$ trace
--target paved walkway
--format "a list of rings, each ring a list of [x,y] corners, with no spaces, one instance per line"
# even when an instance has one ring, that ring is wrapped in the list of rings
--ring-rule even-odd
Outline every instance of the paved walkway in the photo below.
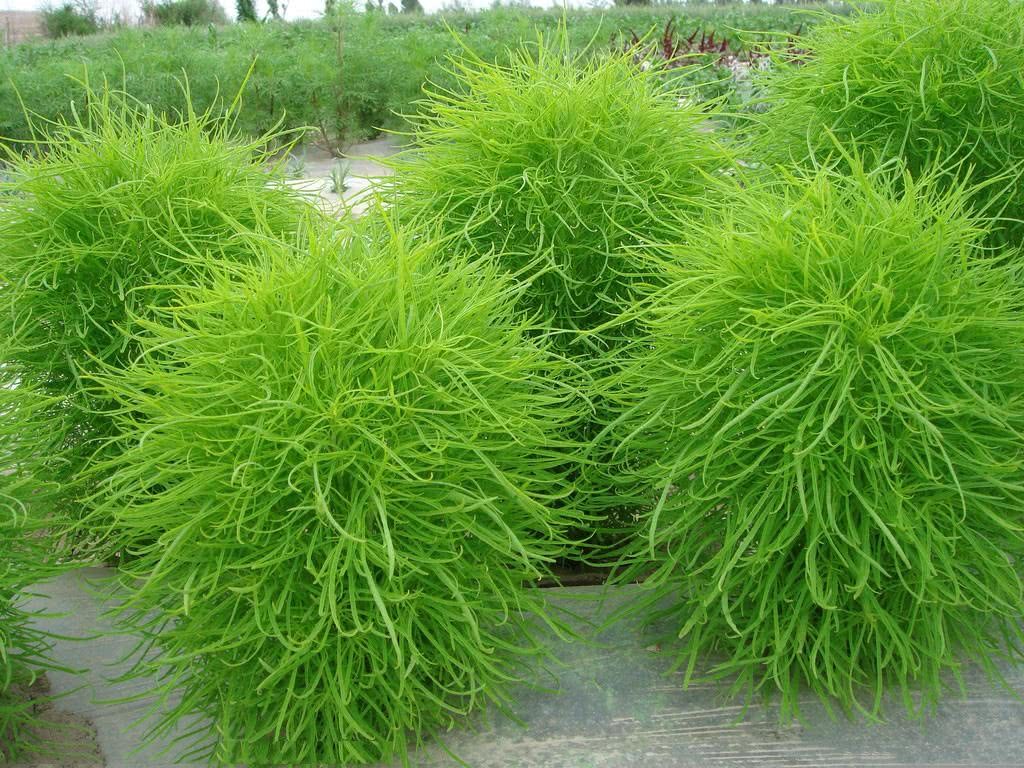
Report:
[[[740,722],[740,706],[724,701],[720,687],[704,685],[682,691],[679,677],[664,674],[671,661],[636,627],[617,625],[596,643],[553,642],[553,651],[562,664],[538,675],[538,682],[561,691],[554,695],[524,688],[516,697],[515,713],[528,725],[526,729],[500,716],[446,734],[447,746],[474,768],[684,768],[700,766],[858,766],[1024,766],[1024,705],[1003,691],[992,689],[977,670],[967,670],[969,698],[950,697],[934,717],[923,723],[908,721],[894,704],[892,721],[883,726],[830,720],[819,703],[807,701],[804,725],[779,728],[775,710],[754,705]],[[95,638],[96,629],[105,627],[99,598],[92,589],[113,576],[107,568],[87,568],[62,576],[33,590],[41,594],[29,600],[31,608],[63,614],[38,620],[52,631],[83,639],[59,641],[55,652],[62,662],[91,670],[82,678],[52,672],[53,689],[70,692],[59,706],[90,718],[96,727],[109,767],[173,765],[160,748],[170,748],[170,738],[135,754],[141,733],[131,725],[148,707],[161,705],[152,701],[101,703],[146,692],[145,681],[112,682],[124,668],[122,659],[135,646],[133,637]],[[598,588],[550,590],[553,600],[597,621],[608,608],[598,608]],[[453,766],[453,761],[435,744],[416,757],[414,766]],[[1007,670],[1008,679],[1024,692],[1024,669]],[[629,590],[618,590],[611,604],[629,598]]]
[[[310,145],[297,148],[289,167],[294,168],[298,176],[287,181],[289,185],[304,192],[321,203],[332,213],[338,213],[346,209],[359,216],[367,206],[367,194],[375,178],[391,175],[391,170],[379,162],[379,159],[386,158],[400,151],[398,137],[387,135],[377,139],[353,145],[345,151],[345,160],[349,164],[345,190],[336,192],[332,173],[340,159],[318,146]]]

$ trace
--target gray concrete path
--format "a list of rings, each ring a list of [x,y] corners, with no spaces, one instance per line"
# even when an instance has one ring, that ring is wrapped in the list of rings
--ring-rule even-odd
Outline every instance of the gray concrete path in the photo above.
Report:
[[[348,162],[348,174],[346,178],[346,188],[340,192],[335,189],[332,172],[340,158],[315,145],[307,145],[296,148],[289,167],[296,169],[297,177],[289,179],[288,184],[315,199],[331,213],[339,214],[347,210],[358,216],[366,209],[369,192],[375,179],[391,175],[391,170],[378,160],[389,157],[401,150],[399,136],[385,135],[377,139],[352,145],[345,150],[343,159]]]
[[[53,655],[56,661],[70,668],[82,670],[82,674],[48,671],[52,692],[62,696],[56,703],[57,707],[86,717],[95,725],[99,744],[109,767],[134,766],[165,766],[178,765],[173,754],[165,754],[173,745],[174,735],[139,750],[146,729],[134,725],[155,703],[152,697],[139,701],[117,701],[148,693],[151,687],[145,680],[115,681],[131,666],[125,661],[139,642],[135,637],[115,634],[104,616],[105,606],[99,595],[106,592],[115,574],[114,570],[102,567],[89,567],[74,571],[32,588],[33,595],[25,603],[26,610],[45,613],[35,622],[54,634],[68,638],[56,640]]]
[[[933,717],[923,722],[909,721],[894,702],[892,721],[882,725],[830,720],[821,705],[809,699],[805,707],[806,723],[780,728],[775,710],[754,704],[740,721],[741,707],[723,699],[721,686],[701,685],[682,691],[680,675],[665,675],[671,660],[636,626],[616,625],[596,643],[553,642],[552,649],[561,663],[537,674],[537,682],[559,690],[555,695],[524,687],[516,692],[514,711],[526,724],[526,729],[501,716],[478,720],[444,735],[448,747],[470,765],[480,768],[684,768],[691,766],[973,766],[1024,766],[1024,705],[1005,692],[991,688],[978,670],[967,671],[969,695],[965,700],[952,694]],[[157,745],[135,753],[141,733],[130,725],[154,702],[100,703],[147,691],[146,682],[113,683],[135,641],[129,637],[90,638],[104,623],[99,600],[93,589],[113,576],[107,568],[85,568],[34,588],[40,595],[29,600],[29,608],[63,613],[38,620],[52,631],[85,639],[57,642],[56,654],[65,664],[90,668],[83,678],[53,672],[53,690],[72,691],[59,705],[94,721],[109,767],[173,765]],[[599,606],[596,587],[549,591],[555,602],[597,622],[609,608]],[[416,756],[414,766],[453,766],[453,760],[435,743]],[[1024,691],[1024,669],[1006,670],[1010,682]],[[615,591],[610,605],[629,598],[629,589]]]

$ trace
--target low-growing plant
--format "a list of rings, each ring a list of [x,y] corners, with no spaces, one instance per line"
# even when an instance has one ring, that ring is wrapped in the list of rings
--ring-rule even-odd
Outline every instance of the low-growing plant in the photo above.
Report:
[[[20,452],[13,447],[18,440],[29,440],[38,449],[46,446],[36,435],[49,429],[47,408],[30,407],[29,399],[23,392],[16,397],[11,390],[1,389],[0,394],[0,502],[0,764],[15,763],[33,754],[42,755],[48,750],[36,729],[41,696],[36,689],[40,674],[54,666],[50,658],[51,638],[32,624],[32,617],[21,608],[25,590],[54,572],[50,539],[40,516],[40,506],[47,503],[46,487],[32,475],[33,465],[19,460]],[[45,397],[39,395],[33,405],[45,406]]]
[[[456,246],[496,260],[504,269],[527,284],[521,305],[558,334],[559,345],[589,356],[591,347],[618,343],[612,334],[587,336],[583,345],[575,331],[595,329],[615,317],[632,299],[636,283],[646,279],[635,256],[637,245],[664,237],[671,219],[702,204],[709,178],[727,163],[724,152],[706,124],[707,114],[700,106],[678,103],[677,96],[662,89],[658,78],[622,55],[590,58],[567,52],[564,35],[556,45],[544,44],[511,52],[509,65],[491,64],[469,53],[451,64],[457,84],[452,90],[435,89],[414,122],[415,147],[395,159],[394,200],[398,215],[414,225],[440,226]]]
[[[218,0],[146,0],[142,5],[143,12],[148,20],[157,25],[162,26],[181,25],[185,26],[208,25],[222,25],[227,23],[227,15],[223,7]]]
[[[975,205],[1014,220],[1024,220],[1024,73],[1024,14],[1019,0],[890,0],[816,26],[798,43],[806,50],[803,67],[777,67],[764,82],[769,107],[755,152],[783,162],[823,159],[839,145],[858,144],[862,152],[883,162],[894,157],[902,158],[915,175],[938,163],[976,184]],[[1011,230],[1024,231],[1019,221]]]
[[[1019,272],[983,246],[986,222],[969,212],[970,190],[934,175],[914,179],[885,169],[868,174],[854,158],[841,173],[826,167],[770,186],[741,189],[721,215],[695,222],[659,260],[672,282],[649,297],[641,314],[651,329],[608,386],[614,415],[601,437],[616,458],[604,468],[621,501],[647,506],[619,577],[643,582],[646,597],[631,606],[667,623],[678,637],[671,645],[688,682],[710,658],[710,678],[732,680],[732,693],[780,693],[783,718],[797,714],[801,691],[810,691],[845,711],[880,716],[886,691],[901,693],[912,712],[930,708],[967,661],[978,662],[997,677],[1000,658],[1020,659],[1024,536],[1024,321]]]
[[[95,34],[101,30],[101,24],[97,11],[96,5],[88,0],[77,0],[73,2],[65,2],[57,7],[44,8],[41,13],[41,18],[45,34],[48,38],[55,39],[71,36],[79,36]]]
[[[698,27],[687,33],[680,31],[674,16],[668,20],[659,35],[640,36],[633,30],[626,36],[620,35],[613,39],[613,49],[629,54],[641,67],[657,66],[667,85],[692,101],[701,102],[716,101],[720,107],[717,122],[731,122],[734,139],[738,137],[737,128],[746,128],[745,112],[763,109],[763,89],[754,83],[755,76],[773,65],[789,67],[802,61],[801,55],[805,52],[796,47],[795,41],[802,28],[802,24],[791,33],[742,33],[728,28],[724,31]]]
[[[306,160],[306,152],[304,146],[288,154],[285,164],[285,172],[288,178],[297,180],[305,177],[308,172],[308,168]]]
[[[489,702],[503,703],[507,685],[543,650],[521,613],[551,622],[535,584],[565,547],[563,531],[577,521],[569,504],[555,504],[571,493],[565,469],[573,448],[563,437],[581,410],[557,359],[531,339],[514,307],[515,289],[492,268],[458,259],[425,237],[369,239],[324,231],[293,248],[271,240],[259,241],[267,263],[190,291],[157,322],[145,322],[144,350],[131,371],[104,380],[121,404],[119,449],[99,473],[110,478],[97,489],[98,515],[113,517],[135,555],[122,569],[128,598],[121,620],[152,635],[158,651],[139,670],[160,674],[158,693],[181,689],[181,703],[156,726],[158,733],[193,711],[212,719],[214,742],[196,748],[219,761],[259,764],[354,764],[405,756],[425,733]]]
[[[348,188],[348,180],[351,168],[351,161],[344,158],[339,158],[333,165],[331,171],[332,192],[339,195],[343,194]]]
[[[274,233],[293,233],[309,206],[266,172],[266,138],[242,142],[233,136],[230,119],[191,112],[163,117],[110,88],[97,91],[84,88],[82,113],[71,122],[44,126],[38,135],[38,152],[24,156],[7,151],[8,173],[0,215],[0,383],[54,397],[52,427],[62,430],[60,450],[50,457],[51,478],[71,485],[99,439],[107,437],[111,426],[107,403],[89,391],[85,377],[106,367],[127,367],[139,350],[131,334],[134,317],[145,316],[149,304],[168,305],[176,286],[201,280],[206,269],[217,260],[251,259],[250,245],[237,234],[254,228]]]
[[[778,35],[771,35],[761,42],[749,40],[744,36],[698,27],[691,30],[689,36],[682,32],[674,16],[668,20],[658,36],[641,36],[631,29],[625,41],[616,41],[616,45],[622,52],[632,55],[637,62],[657,62],[668,68],[684,68],[709,64],[722,68],[733,68],[740,64],[755,68],[775,50],[780,57],[793,58],[807,53],[795,47],[795,41],[801,32],[802,26],[780,40]]]

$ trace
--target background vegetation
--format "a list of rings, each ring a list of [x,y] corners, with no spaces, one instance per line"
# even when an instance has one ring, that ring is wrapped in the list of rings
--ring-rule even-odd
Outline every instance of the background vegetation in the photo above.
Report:
[[[862,154],[877,163],[899,156],[916,176],[935,163],[945,164],[950,175],[976,183],[974,204],[1016,222],[1018,240],[1024,225],[1024,192],[1019,169],[1024,160],[1024,5],[1004,0],[919,0],[911,3],[891,3],[874,12],[854,15],[847,24],[820,25],[801,40],[803,66],[776,67],[764,85],[767,93],[764,129],[755,150],[761,158],[786,163],[814,164],[836,150],[836,141],[845,146],[856,144]]]
[[[446,87],[453,80],[444,70],[446,55],[459,51],[460,39],[484,60],[502,60],[506,49],[554,30],[563,16],[561,11],[501,8],[477,13],[416,14],[338,13],[326,20],[280,23],[126,29],[90,36],[33,42],[0,51],[0,137],[21,142],[32,134],[21,105],[49,120],[65,114],[79,93],[73,78],[108,79],[157,111],[181,109],[181,75],[189,80],[194,107],[200,112],[238,90],[254,60],[256,64],[239,119],[240,130],[257,136],[282,119],[286,127],[315,126],[331,137],[358,139],[402,124],[394,113],[410,113],[427,79]],[[749,40],[765,39],[768,32],[790,33],[813,22],[808,5],[702,7],[655,6],[571,11],[564,17],[571,49],[580,50],[593,40],[595,50],[626,45],[633,34],[660,33],[672,18],[685,38],[697,29]]]
[[[227,16],[223,8],[217,0],[161,0],[157,2],[146,0],[142,6],[144,14],[158,26],[170,26],[174,25],[193,26],[224,24],[228,21]]]
[[[48,38],[55,39],[71,36],[81,36],[94,34],[100,31],[102,25],[95,8],[85,2],[66,2],[58,6],[44,9],[42,13],[43,30]]]

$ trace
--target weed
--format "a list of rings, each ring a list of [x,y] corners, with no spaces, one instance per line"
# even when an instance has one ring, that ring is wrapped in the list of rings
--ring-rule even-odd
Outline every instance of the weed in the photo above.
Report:
[[[348,188],[348,179],[351,168],[351,161],[347,159],[342,158],[335,161],[331,171],[332,192],[339,195],[343,194]]]

